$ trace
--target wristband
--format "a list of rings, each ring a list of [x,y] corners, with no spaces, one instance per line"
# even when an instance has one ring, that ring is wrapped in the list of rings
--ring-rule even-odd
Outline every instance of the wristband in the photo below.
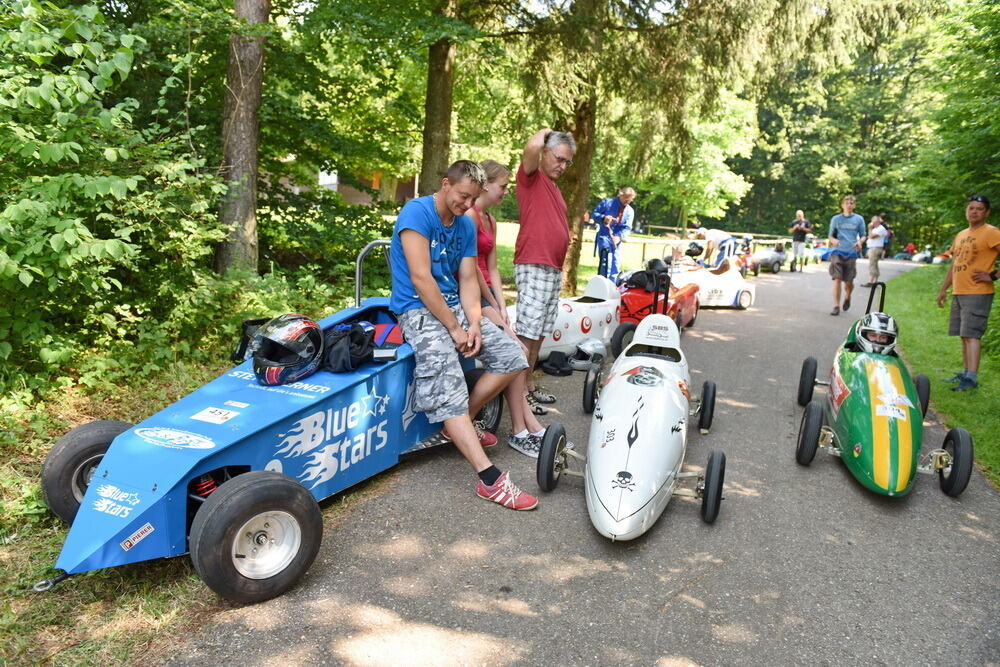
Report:
[[[994,282],[998,280],[998,270],[994,270],[988,274],[992,281],[994,281]]]

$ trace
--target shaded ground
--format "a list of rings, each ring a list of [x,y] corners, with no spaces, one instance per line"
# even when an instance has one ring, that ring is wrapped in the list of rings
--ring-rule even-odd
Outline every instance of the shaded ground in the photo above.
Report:
[[[580,479],[565,478],[534,512],[514,513],[474,498],[471,473],[457,452],[445,448],[414,455],[394,470],[386,492],[362,503],[335,531],[327,532],[317,561],[298,588],[271,603],[226,610],[201,631],[159,658],[174,664],[266,663],[399,664],[791,664],[795,663],[980,664],[1000,661],[1000,495],[976,472],[965,495],[953,500],[939,491],[936,477],[921,476],[909,497],[878,498],[855,483],[841,463],[821,452],[809,469],[794,462],[794,443],[801,412],[793,399],[802,357],[817,356],[821,370],[829,367],[835,349],[865,305],[857,298],[848,316],[832,317],[826,266],[811,266],[806,273],[758,277],[758,305],[750,311],[706,310],[682,339],[696,381],[716,379],[719,390],[714,428],[709,436],[690,435],[688,467],[703,467],[710,448],[723,448],[728,456],[726,499],[716,524],[703,524],[695,501],[675,498],[652,531],[630,543],[610,543],[590,528]],[[581,409],[582,373],[542,382],[560,396],[557,417],[584,450],[590,421]],[[493,457],[527,489],[535,492],[534,462],[504,446]],[[924,449],[938,447],[945,433],[929,416]],[[913,265],[886,261],[885,279]]]

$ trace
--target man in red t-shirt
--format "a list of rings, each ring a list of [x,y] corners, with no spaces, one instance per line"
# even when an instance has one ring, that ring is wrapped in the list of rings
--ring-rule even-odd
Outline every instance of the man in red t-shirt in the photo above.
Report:
[[[562,281],[562,267],[570,240],[565,201],[555,182],[571,164],[577,147],[571,134],[544,128],[531,137],[525,145],[521,163],[516,175],[516,193],[520,215],[520,227],[516,243],[514,259],[515,278],[518,292],[516,332],[529,351],[527,372],[530,403],[554,403],[555,397],[534,387],[532,372],[544,337],[554,327]]]

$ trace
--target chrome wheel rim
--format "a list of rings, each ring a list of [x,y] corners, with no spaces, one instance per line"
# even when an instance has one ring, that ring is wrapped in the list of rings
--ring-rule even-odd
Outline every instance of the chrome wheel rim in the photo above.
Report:
[[[250,579],[265,579],[276,575],[285,570],[299,551],[302,540],[302,530],[298,521],[289,513],[282,511],[269,511],[255,515],[241,526],[232,544],[231,555],[234,568],[242,575]]]

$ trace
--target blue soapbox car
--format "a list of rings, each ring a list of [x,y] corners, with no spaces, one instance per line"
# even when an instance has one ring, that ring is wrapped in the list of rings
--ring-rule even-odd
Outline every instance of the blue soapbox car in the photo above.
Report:
[[[40,591],[75,573],[188,553],[201,579],[221,597],[240,603],[254,603],[280,595],[295,584],[315,559],[323,533],[318,502],[397,464],[402,454],[448,442],[422,413],[413,411],[412,379],[415,362],[412,348],[404,343],[381,355],[386,361],[365,363],[352,372],[336,373],[321,370],[297,383],[267,387],[257,383],[250,359],[135,426],[117,421],[96,421],[74,428],[54,444],[42,471],[42,488],[51,510],[72,525],[55,566],[62,573],[35,586]],[[336,324],[364,320],[383,328],[395,325],[385,297],[361,299],[362,262],[372,249],[389,243],[375,240],[357,257],[355,305],[318,322],[325,331]],[[477,415],[491,432],[499,428],[503,401],[498,395]],[[469,362],[465,372],[470,388],[483,371]]]

